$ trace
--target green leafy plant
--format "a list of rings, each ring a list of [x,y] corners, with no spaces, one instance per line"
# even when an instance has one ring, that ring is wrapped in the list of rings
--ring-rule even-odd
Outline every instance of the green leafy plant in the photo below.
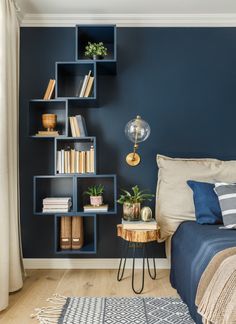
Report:
[[[83,193],[89,196],[102,196],[102,195],[104,192],[104,186],[100,184],[99,185],[95,185],[87,188],[89,189]]]
[[[88,57],[93,57],[93,55],[95,55],[103,57],[107,56],[107,49],[104,45],[103,42],[95,43],[88,42],[88,44],[85,48],[85,56]]]
[[[146,200],[151,201],[154,196],[155,195],[147,193],[147,190],[140,190],[138,186],[137,185],[133,187],[132,188],[132,192],[127,191],[122,189],[122,193],[117,201],[118,203],[123,205],[125,203],[132,204],[137,203],[141,203]]]

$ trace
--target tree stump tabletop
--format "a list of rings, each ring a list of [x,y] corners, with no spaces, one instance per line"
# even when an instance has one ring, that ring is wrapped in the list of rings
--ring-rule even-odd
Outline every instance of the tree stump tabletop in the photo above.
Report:
[[[159,229],[151,230],[144,230],[128,229],[124,229],[122,225],[123,224],[118,224],[117,227],[117,236],[118,236],[127,241],[131,242],[144,243],[148,242],[157,241],[158,237]]]

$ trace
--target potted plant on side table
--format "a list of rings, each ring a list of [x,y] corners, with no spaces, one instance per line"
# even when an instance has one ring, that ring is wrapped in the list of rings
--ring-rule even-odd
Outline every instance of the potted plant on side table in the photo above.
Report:
[[[133,187],[132,186],[132,191],[130,192],[126,190],[122,190],[122,195],[121,193],[120,197],[117,202],[122,205],[123,205],[123,216],[124,220],[132,221],[136,221],[140,220],[141,203],[147,200],[151,201],[154,196],[154,195],[147,192],[147,190],[140,190],[138,186],[137,185]]]

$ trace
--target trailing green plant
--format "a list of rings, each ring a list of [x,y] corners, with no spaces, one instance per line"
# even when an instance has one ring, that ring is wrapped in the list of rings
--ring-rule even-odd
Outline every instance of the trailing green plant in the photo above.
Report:
[[[88,44],[85,48],[85,56],[88,57],[93,57],[93,55],[95,55],[103,57],[107,56],[107,49],[104,45],[103,42],[95,43],[88,42]]]
[[[118,203],[123,205],[125,203],[132,204],[137,203],[141,203],[147,200],[150,201],[151,201],[154,196],[154,195],[147,192],[147,190],[140,190],[138,186],[137,185],[133,187],[131,192],[121,189],[122,193],[117,201]]]
[[[95,185],[90,187],[88,187],[87,191],[84,192],[84,194],[87,194],[89,196],[102,196],[102,195],[104,192],[104,186],[100,184],[99,185]]]

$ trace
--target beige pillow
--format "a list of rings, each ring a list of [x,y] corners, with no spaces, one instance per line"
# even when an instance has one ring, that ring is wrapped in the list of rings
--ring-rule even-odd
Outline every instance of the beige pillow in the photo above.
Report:
[[[188,180],[193,180],[213,183],[218,181],[229,182],[236,182],[236,161],[222,161],[215,159],[190,159],[172,158],[160,155],[157,155],[157,164],[159,169],[158,174],[158,180],[156,196],[156,217],[161,230],[160,229],[161,235],[160,241],[164,241],[175,232],[180,223],[186,220],[195,220],[195,212],[192,191],[188,186],[186,182]]]

